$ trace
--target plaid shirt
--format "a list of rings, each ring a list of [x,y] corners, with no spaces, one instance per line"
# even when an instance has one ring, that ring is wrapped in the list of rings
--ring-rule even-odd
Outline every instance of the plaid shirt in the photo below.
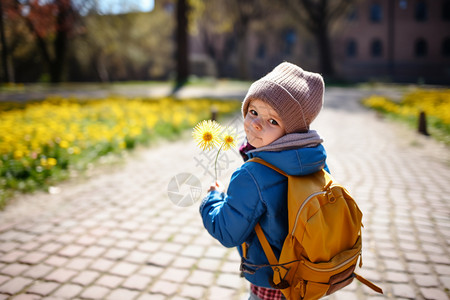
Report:
[[[257,296],[262,300],[281,300],[286,299],[283,295],[280,290],[272,289],[256,286],[252,284],[251,285],[251,292]]]

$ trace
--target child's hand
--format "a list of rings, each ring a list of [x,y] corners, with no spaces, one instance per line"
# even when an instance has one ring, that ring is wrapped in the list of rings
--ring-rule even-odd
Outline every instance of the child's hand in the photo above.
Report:
[[[209,192],[215,190],[219,192],[224,192],[224,188],[222,183],[218,181],[217,181],[211,185],[207,192]]]

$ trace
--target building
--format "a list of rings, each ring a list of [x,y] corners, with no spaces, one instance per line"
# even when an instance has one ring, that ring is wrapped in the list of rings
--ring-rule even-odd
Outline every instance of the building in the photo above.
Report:
[[[336,48],[336,58],[338,74],[343,78],[351,80],[357,80],[384,79],[399,82],[417,82],[450,84],[450,0],[368,0],[360,2],[343,22],[340,32],[334,36]]]
[[[393,82],[401,82],[450,84],[450,0],[362,0],[357,2],[348,15],[334,24],[331,30],[331,43],[337,78],[352,82],[373,80]],[[314,38],[297,24],[287,17],[286,12],[277,11],[251,28],[246,44],[248,64],[250,71],[250,79],[258,78],[268,72],[276,65],[284,60],[297,63],[306,69],[319,72],[318,53]],[[200,45],[199,37],[192,37],[192,45],[191,56],[195,61],[194,73],[209,59],[209,67],[216,58],[209,57]],[[198,75],[224,75],[228,77],[237,77],[238,73],[236,54],[229,54],[221,65],[226,67],[226,72],[202,72]],[[236,44],[232,33],[215,40],[214,44],[223,52],[223,45],[227,44],[227,39]]]

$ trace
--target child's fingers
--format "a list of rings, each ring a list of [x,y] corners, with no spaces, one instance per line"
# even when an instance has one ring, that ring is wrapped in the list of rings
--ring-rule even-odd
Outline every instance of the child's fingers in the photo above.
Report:
[[[212,190],[217,190],[221,192],[224,190],[223,185],[220,181],[215,181],[215,182],[211,184],[207,192],[214,191]]]
[[[220,181],[216,181],[215,183],[216,187],[216,191],[217,190],[221,192],[225,191],[224,190],[224,186]]]
[[[209,188],[207,192],[209,192],[213,190],[216,190],[218,187],[217,182],[213,183],[212,183]]]

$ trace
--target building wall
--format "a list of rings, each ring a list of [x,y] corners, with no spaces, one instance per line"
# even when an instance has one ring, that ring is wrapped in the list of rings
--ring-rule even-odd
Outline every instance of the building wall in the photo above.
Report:
[[[334,36],[336,48],[337,48],[335,61],[338,62],[338,72],[342,77],[352,80],[367,80],[373,78],[383,78],[395,81],[423,81],[431,83],[450,83],[450,55],[443,53],[443,41],[450,38],[450,21],[443,18],[444,3],[449,0],[364,0],[355,9],[354,18],[348,18],[341,24],[342,30],[339,35]],[[381,42],[382,50],[380,56],[374,56],[371,52],[372,44],[376,38]],[[371,21],[371,10],[375,5],[379,5],[381,16],[380,22]],[[351,39],[356,45],[356,52],[352,56],[348,49]],[[417,47],[420,40],[427,50],[421,51]],[[424,20],[417,20],[416,13],[425,15]]]

